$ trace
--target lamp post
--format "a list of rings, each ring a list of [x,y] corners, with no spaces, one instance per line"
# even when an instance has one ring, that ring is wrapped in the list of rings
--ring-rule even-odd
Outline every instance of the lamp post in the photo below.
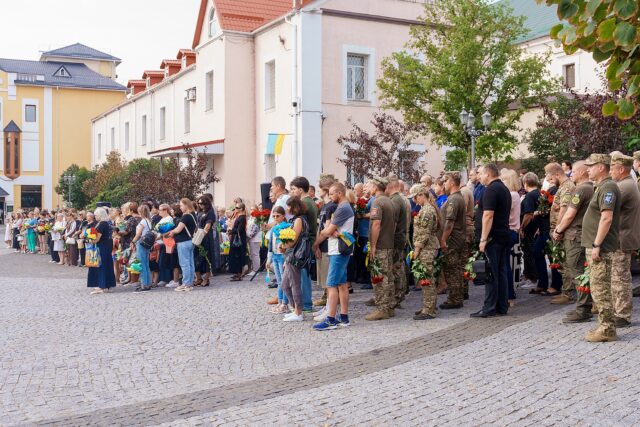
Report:
[[[76,176],[74,175],[63,175],[63,180],[68,186],[69,201],[69,205],[72,206],[72,196],[71,187],[76,180]]]
[[[471,169],[475,168],[475,146],[477,137],[485,133],[491,123],[492,118],[489,112],[487,111],[481,116],[484,129],[475,129],[475,116],[472,112],[468,112],[464,109],[459,113],[460,121],[466,133],[471,139]]]

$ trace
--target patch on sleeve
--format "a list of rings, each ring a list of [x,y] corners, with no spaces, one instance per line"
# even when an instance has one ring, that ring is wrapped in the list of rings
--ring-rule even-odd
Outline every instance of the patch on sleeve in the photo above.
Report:
[[[578,205],[580,202],[580,196],[579,194],[575,194],[571,200],[571,203],[574,205]]]
[[[615,198],[615,197],[614,193],[610,191],[610,192],[605,193],[603,197],[603,203],[608,204],[612,204]]]

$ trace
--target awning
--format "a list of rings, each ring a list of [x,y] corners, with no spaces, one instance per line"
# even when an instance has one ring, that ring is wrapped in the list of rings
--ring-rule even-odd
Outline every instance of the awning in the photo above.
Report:
[[[0,188],[0,197],[5,197],[9,196],[9,193],[6,191],[1,187]]]
[[[197,143],[186,144],[186,148],[190,148],[193,149],[194,153],[203,154],[224,154],[224,138],[219,140],[209,141]],[[175,146],[148,152],[147,154],[152,157],[176,157],[184,153],[185,146],[179,145]]]

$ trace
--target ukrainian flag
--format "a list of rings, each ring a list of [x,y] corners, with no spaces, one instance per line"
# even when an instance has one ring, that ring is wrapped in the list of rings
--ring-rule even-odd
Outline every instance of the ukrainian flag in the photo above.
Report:
[[[281,155],[284,141],[287,134],[269,134],[268,139],[267,146],[265,154],[270,154]]]

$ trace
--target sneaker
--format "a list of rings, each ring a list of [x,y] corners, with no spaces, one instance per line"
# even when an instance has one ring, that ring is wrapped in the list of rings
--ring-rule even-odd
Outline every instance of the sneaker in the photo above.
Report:
[[[167,286],[167,282],[165,281],[161,281],[157,283],[157,286],[160,287],[165,287]]]
[[[317,322],[321,322],[325,320],[326,319],[328,315],[328,311],[325,306],[325,308],[322,309],[314,313],[313,320]]]
[[[343,321],[342,315],[340,314],[338,314],[336,318],[336,320],[338,324],[339,327],[349,327],[350,325],[350,320]]]
[[[527,280],[524,281],[519,283],[518,288],[525,289],[532,289],[536,287],[537,285]]]
[[[177,292],[182,292],[184,290],[185,286],[184,285],[180,285],[178,286],[173,290]]]
[[[288,322],[302,322],[304,319],[304,315],[302,314],[298,315],[294,313],[296,312],[292,312],[284,317],[283,320],[283,321]]]
[[[313,329],[319,331],[334,330],[338,328],[338,322],[331,322],[327,319],[326,319],[321,322],[313,325]]]
[[[180,286],[179,283],[176,282],[172,280],[170,282],[166,284],[166,287],[171,288],[176,288]]]
[[[134,293],[140,293],[149,291],[152,289],[151,286],[138,286],[134,291]]]

